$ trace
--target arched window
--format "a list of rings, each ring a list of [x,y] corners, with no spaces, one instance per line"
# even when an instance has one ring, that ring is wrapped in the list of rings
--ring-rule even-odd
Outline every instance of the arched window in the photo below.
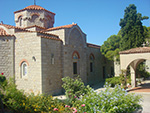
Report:
[[[26,62],[24,62],[26,61],[22,62],[21,67],[21,75],[22,77],[27,76],[28,71],[27,67],[28,69],[28,66]]]
[[[78,74],[78,61],[80,58],[79,53],[76,51],[74,51],[72,55],[73,63],[73,73],[74,75]]]
[[[23,25],[23,21],[22,16],[19,16],[18,21],[19,19],[19,26],[22,26]]]
[[[73,59],[79,59],[77,54],[76,53],[73,55]]]
[[[80,56],[78,52],[76,51],[74,51],[72,55],[72,59],[80,59]]]
[[[37,14],[33,14],[35,15],[32,15],[32,22],[36,22],[36,20],[37,20],[39,16]]]
[[[89,58],[90,60],[90,72],[93,72],[93,68],[94,60],[95,58],[93,54],[91,53]]]

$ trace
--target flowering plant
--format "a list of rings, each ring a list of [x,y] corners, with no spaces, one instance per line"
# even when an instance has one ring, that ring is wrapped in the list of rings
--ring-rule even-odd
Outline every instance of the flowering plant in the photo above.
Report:
[[[132,112],[136,110],[137,108],[141,107],[139,103],[141,100],[141,96],[132,94],[128,94],[124,89],[120,88],[121,87],[117,85],[114,89],[110,88],[110,86],[106,85],[104,91],[94,92],[96,91],[92,90],[87,94],[81,97],[82,98],[73,105],[78,107],[77,108],[79,112],[96,113],[104,113],[102,112],[113,113],[130,112]]]
[[[89,90],[90,92],[90,87],[89,86],[85,86],[80,77],[78,75],[78,77],[74,79],[69,77],[62,78],[63,83],[64,82],[62,86],[66,91],[65,93],[67,98],[68,103],[67,104],[71,105],[77,100],[78,100],[81,95],[86,94]]]

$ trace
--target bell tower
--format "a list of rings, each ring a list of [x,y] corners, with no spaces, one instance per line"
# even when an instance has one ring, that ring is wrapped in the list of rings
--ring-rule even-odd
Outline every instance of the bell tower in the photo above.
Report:
[[[54,21],[54,19],[55,13],[49,11],[40,6],[36,5],[36,4],[35,0],[34,1],[34,5],[29,6],[21,10],[14,12],[15,18],[15,22],[17,27],[21,27],[24,28],[32,26],[36,26],[35,25],[40,27],[49,28],[53,27]]]

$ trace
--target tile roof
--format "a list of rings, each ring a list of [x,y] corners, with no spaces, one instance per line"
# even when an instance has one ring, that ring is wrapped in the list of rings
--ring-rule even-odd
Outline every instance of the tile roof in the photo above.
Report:
[[[45,30],[47,28],[35,25],[31,26],[30,26],[23,28],[26,29],[34,27],[39,28]]]
[[[14,26],[4,24],[0,24],[1,25],[7,28],[8,29],[14,29],[12,28],[17,29],[19,29],[19,31],[17,31],[18,33],[21,32],[34,32],[46,35],[50,35],[47,37],[51,36],[52,38],[52,36],[58,38],[58,35],[53,34],[44,32],[45,31],[34,31],[26,30],[26,28],[22,28]],[[36,26],[35,24],[35,28],[36,27],[42,28],[43,27]],[[34,26],[30,26],[33,27],[34,27]],[[45,28],[43,28],[43,29],[44,29]]]
[[[70,24],[68,25],[60,26],[47,29],[46,31],[57,30],[59,29],[70,28],[77,25],[78,24]]]
[[[89,43],[87,43],[87,47],[98,48],[99,50],[101,46]]]
[[[1,25],[9,29],[16,28],[18,27],[16,27],[11,25],[3,24],[0,23],[0,25]]]
[[[0,28],[0,36],[14,36],[12,35],[7,34],[7,32],[2,28]]]
[[[41,36],[41,38],[45,38],[54,40],[61,41],[63,41],[59,38],[56,38],[48,36]]]
[[[47,12],[51,13],[55,15],[56,14],[52,12],[47,10],[44,8],[40,6],[36,5],[30,5],[32,6],[28,6],[23,9],[13,12],[16,13],[26,10],[43,10]]]
[[[138,48],[134,48],[127,50],[119,52],[119,54],[128,54],[141,53],[150,53],[150,47],[140,47]]]
[[[34,31],[32,32],[42,33],[40,34],[50,35],[54,36],[58,38],[59,36],[54,34],[48,33],[41,31]]]

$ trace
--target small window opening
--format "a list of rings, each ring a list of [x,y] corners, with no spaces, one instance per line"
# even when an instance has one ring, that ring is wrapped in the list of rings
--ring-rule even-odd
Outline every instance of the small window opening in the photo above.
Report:
[[[77,62],[73,62],[73,74],[77,74]]]

